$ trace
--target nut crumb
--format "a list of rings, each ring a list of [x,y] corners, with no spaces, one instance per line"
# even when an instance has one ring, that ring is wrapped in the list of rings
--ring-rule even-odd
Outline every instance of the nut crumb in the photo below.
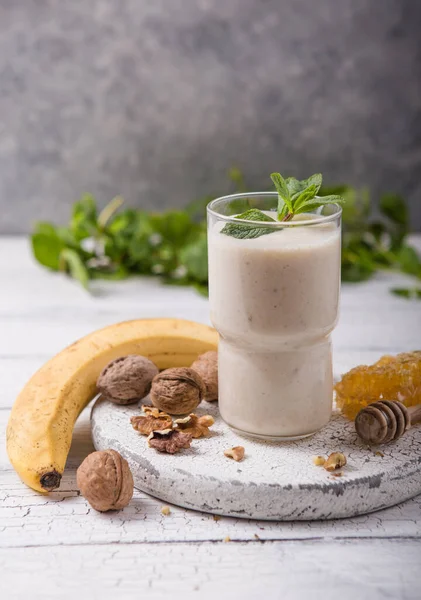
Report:
[[[223,540],[223,542],[230,542],[231,540],[232,539],[228,536],[226,536]]]
[[[236,446],[236,447],[231,448],[224,451],[224,455],[229,458],[231,458],[238,462],[239,461],[240,461],[244,458],[245,452],[245,451],[244,447],[240,446]]]
[[[318,455],[313,457],[313,464],[316,466],[322,466],[325,464],[326,460],[323,456]]]
[[[254,537],[256,540],[260,540],[261,539],[255,532]]]
[[[340,452],[332,452],[329,456],[323,466],[327,471],[331,472],[342,467],[346,465],[347,462],[344,454]]]
[[[383,458],[385,456],[384,453],[383,453],[380,451],[376,451],[375,454],[377,456],[379,456]]]
[[[341,472],[333,472],[331,475],[331,476],[336,477],[342,477],[343,475],[343,473]]]
[[[221,520],[221,516],[217,515],[213,515],[213,520],[216,521],[216,522]]]
[[[163,506],[161,509],[161,514],[165,516],[168,516],[171,512],[171,510],[169,506]]]

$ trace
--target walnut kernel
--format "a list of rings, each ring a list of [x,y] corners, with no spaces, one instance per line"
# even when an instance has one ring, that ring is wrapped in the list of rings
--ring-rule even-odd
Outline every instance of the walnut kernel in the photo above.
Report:
[[[115,403],[124,405],[134,403],[140,399],[144,398],[149,392],[153,377],[159,372],[157,367],[151,360],[139,355],[129,355],[112,360],[102,371],[97,381],[97,387],[100,393],[105,397]]]
[[[150,394],[152,403],[157,408],[170,414],[177,415],[186,414],[193,411],[200,403],[205,393],[205,385],[199,374],[191,368],[170,368],[156,375],[153,380]]]
[[[323,456],[318,455],[313,457],[313,464],[316,466],[322,466],[325,464],[326,460]]]
[[[180,432],[173,429],[166,429],[168,430],[154,431],[149,435],[147,439],[149,447],[157,449],[158,451],[173,454],[184,448],[189,448],[193,437],[189,434]]]
[[[151,407],[142,407],[142,408],[146,415],[132,416],[130,420],[132,425],[135,430],[144,435],[150,435],[153,431],[158,430],[172,429],[172,418],[167,414]]]
[[[244,458],[245,452],[245,448],[241,446],[237,446],[230,449],[228,449],[224,451],[224,455],[229,458],[231,458],[238,462],[239,461],[240,461]]]
[[[191,434],[193,438],[208,437],[210,434],[209,427],[213,425],[215,421],[211,415],[206,415],[199,417],[195,414],[191,413],[188,417],[181,419],[174,420],[175,428],[186,433]]]
[[[132,497],[134,487],[133,478],[128,463],[117,451],[111,450],[93,452],[88,455],[79,467],[77,471],[77,484],[82,494],[93,508],[98,511],[103,512],[110,510],[118,510],[123,508],[128,505]]]
[[[206,388],[204,399],[208,401],[214,401],[218,399],[218,355],[216,351],[208,351],[198,357],[191,366],[202,378],[205,384]]]
[[[344,454],[340,452],[335,452],[330,454],[323,466],[327,471],[331,472],[336,470],[345,466],[347,462]]]

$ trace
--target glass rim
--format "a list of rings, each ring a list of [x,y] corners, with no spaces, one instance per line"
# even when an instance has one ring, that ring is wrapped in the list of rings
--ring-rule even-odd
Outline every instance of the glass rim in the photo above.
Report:
[[[336,210],[330,215],[321,215],[311,219],[304,219],[297,221],[259,221],[240,219],[234,216],[224,215],[214,209],[214,205],[221,201],[227,201],[252,197],[271,197],[278,198],[277,192],[254,192],[246,193],[244,192],[223,196],[216,198],[207,204],[207,213],[220,220],[233,223],[257,224],[261,227],[278,228],[304,226],[308,226],[327,223],[334,221],[342,215],[342,209],[340,205],[334,202],[325,206],[334,206]]]

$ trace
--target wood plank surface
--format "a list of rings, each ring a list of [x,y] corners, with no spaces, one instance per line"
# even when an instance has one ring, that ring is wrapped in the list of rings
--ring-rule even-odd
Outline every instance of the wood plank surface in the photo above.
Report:
[[[169,517],[161,514],[162,503],[137,491],[131,505],[119,513],[101,514],[94,512],[76,490],[75,468],[92,449],[88,408],[78,421],[62,487],[48,497],[29,490],[20,481],[7,460],[4,437],[10,407],[25,382],[47,359],[82,335],[111,323],[132,318],[173,316],[209,322],[207,301],[189,289],[166,287],[154,279],[135,279],[119,283],[97,283],[91,296],[70,280],[38,267],[31,258],[26,240],[19,238],[1,238],[0,243],[0,275],[3,287],[0,299],[0,460],[0,597],[4,598],[73,598],[78,594],[83,598],[181,597],[186,598],[259,598],[264,594],[268,598],[344,599],[419,598],[418,570],[421,554],[421,497],[377,513],[352,519],[325,522],[277,523],[224,518],[215,521],[211,515],[172,507]],[[382,275],[364,284],[343,286],[341,316],[334,335],[336,375],[357,364],[373,362],[383,354],[421,348],[421,303],[409,302],[390,295],[387,290],[406,281],[402,276]],[[232,541],[224,544],[227,535]]]

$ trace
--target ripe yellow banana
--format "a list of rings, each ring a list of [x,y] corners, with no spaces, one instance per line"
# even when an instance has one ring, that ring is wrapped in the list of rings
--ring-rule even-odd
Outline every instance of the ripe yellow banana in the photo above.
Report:
[[[74,424],[81,411],[96,394],[96,381],[100,372],[108,362],[120,356],[138,354],[149,358],[161,369],[172,367],[188,366],[201,354],[209,350],[217,350],[218,333],[210,327],[193,322],[176,319],[145,319],[124,322],[101,329],[79,340],[55,356],[36,372],[20,393],[13,407],[7,429],[7,449],[11,463],[23,481],[33,489],[42,492],[51,491],[59,486],[71,442]]]

